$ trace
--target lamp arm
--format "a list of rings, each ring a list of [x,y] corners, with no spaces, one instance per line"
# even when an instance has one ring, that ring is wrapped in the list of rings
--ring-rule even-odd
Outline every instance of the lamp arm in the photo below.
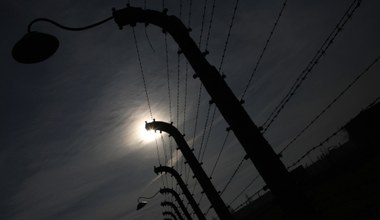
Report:
[[[159,192],[160,194],[160,191],[157,191],[155,194],[149,197],[138,197],[137,202],[141,201],[139,200],[142,199],[151,199],[155,197]]]
[[[60,28],[71,31],[80,31],[89,29],[103,24],[113,19],[115,17],[113,16],[112,16],[105,19],[90,25],[82,27],[75,28],[71,27],[68,27],[58,23],[50,19],[46,18],[38,18],[29,23],[28,28],[28,32],[31,32],[32,25],[38,22],[47,22],[52,24]]]

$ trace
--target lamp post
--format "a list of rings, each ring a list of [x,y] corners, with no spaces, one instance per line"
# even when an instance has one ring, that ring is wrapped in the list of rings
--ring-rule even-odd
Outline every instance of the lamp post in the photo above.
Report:
[[[139,210],[145,206],[148,202],[148,200],[149,200],[155,197],[158,193],[165,194],[172,194],[172,195],[176,200],[182,211],[187,219],[187,220],[191,220],[192,219],[191,216],[180,197],[176,191],[172,189],[164,187],[155,193],[153,196],[149,197],[139,197],[137,201],[138,201],[137,210]]]
[[[56,39],[50,35],[40,33],[32,32],[31,29],[32,24],[39,21],[49,22],[55,25],[68,30],[77,31],[87,29],[104,23],[112,19],[116,22],[120,29],[128,25],[134,26],[138,23],[151,24],[156,25],[162,28],[172,36],[179,46],[196,73],[193,77],[198,77],[202,83],[247,154],[247,157],[251,160],[271,191],[282,204],[287,215],[292,218],[310,218],[313,212],[311,208],[305,203],[303,197],[295,184],[286,168],[259,130],[234,94],[215,67],[209,64],[196,44],[190,36],[187,28],[179,19],[174,16],[169,16],[165,13],[145,9],[129,7],[118,10],[113,9],[113,15],[106,19],[95,24],[82,28],[68,28],[48,19],[36,19],[28,26],[28,33],[22,40],[17,43],[12,52],[14,58],[19,62],[26,63],[40,62],[52,55],[58,47]],[[41,44],[45,42],[49,43],[50,47],[40,46],[44,49],[39,50],[37,43]],[[24,51],[25,48],[33,50],[36,54]],[[43,37],[49,40],[35,40],[40,37]]]
[[[177,215],[179,220],[184,220],[184,219],[179,211],[177,207],[174,203],[166,201],[162,201],[164,202],[161,202],[161,206],[167,206],[173,209],[176,214]]]
[[[162,188],[161,190],[160,188],[160,193],[163,194],[172,194],[173,196],[176,200],[178,204],[182,210],[183,213],[188,220],[192,220],[192,218],[190,214],[187,209],[183,203],[183,202],[178,194],[175,190],[168,188]]]
[[[164,211],[162,214],[165,216],[171,216],[173,220],[177,220],[177,218],[175,214],[169,211]]]
[[[190,192],[187,186],[183,180],[182,179],[180,175],[174,168],[166,166],[160,166],[158,167],[154,167],[154,172],[157,174],[165,172],[166,173],[170,173],[175,178],[183,193],[186,197],[189,203],[197,216],[199,220],[206,220],[206,218],[205,216],[199,207],[194,198]]]
[[[221,197],[219,193],[215,188],[199,162],[188,145],[183,136],[179,131],[179,130],[169,123],[158,121],[154,121],[146,124],[146,130],[156,130],[163,131],[167,133],[173,137],[178,147],[181,151],[183,155],[193,172],[195,177],[203,189],[203,191],[206,195],[215,211],[220,219],[225,220],[230,220],[234,218],[228,209]]]

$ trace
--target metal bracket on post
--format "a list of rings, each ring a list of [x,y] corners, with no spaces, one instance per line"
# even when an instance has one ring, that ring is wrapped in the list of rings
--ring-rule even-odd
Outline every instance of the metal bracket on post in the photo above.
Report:
[[[295,183],[286,168],[250,117],[218,71],[215,67],[211,65],[205,58],[195,42],[190,36],[187,28],[176,16],[169,16],[161,12],[150,10],[145,10],[138,8],[128,7],[113,12],[114,21],[121,27],[138,23],[150,23],[158,26],[166,30],[174,39],[193,68],[197,76],[200,80],[233,132],[260,174],[276,198],[280,200],[286,212],[292,216],[298,218],[310,218],[313,213],[312,209],[306,204],[300,192],[295,185]]]
[[[218,216],[222,220],[233,220],[234,218],[223,201],[207,175],[201,166],[193,153],[185,140],[179,131],[171,124],[164,122],[158,121],[154,121],[146,124],[146,129],[150,131],[150,129],[163,131],[168,133],[172,135],[183,155],[193,172],[195,177],[198,181],[213,207]]]
[[[192,220],[192,218],[190,214],[187,209],[183,203],[183,202],[177,192],[172,189],[168,188],[162,188],[161,190],[160,188],[160,193],[163,194],[172,194],[176,200],[178,204],[182,210],[184,214],[188,220]]]
[[[183,180],[180,175],[174,168],[166,166],[160,166],[158,167],[154,167],[154,171],[156,174],[163,173],[170,173],[176,179],[177,183],[180,187],[181,188],[183,193],[186,197],[194,212],[197,216],[199,220],[206,220],[206,218],[199,207],[194,198],[187,187],[187,186]]]
[[[164,202],[161,202],[161,206],[168,206],[172,208],[178,217],[179,220],[184,220],[184,219],[178,209],[176,205],[171,202],[166,201],[162,201]]]

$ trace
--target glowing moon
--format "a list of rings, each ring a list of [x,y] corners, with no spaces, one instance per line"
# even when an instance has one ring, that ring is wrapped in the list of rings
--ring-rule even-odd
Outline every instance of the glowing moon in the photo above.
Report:
[[[145,123],[142,123],[142,126],[140,123],[139,128],[139,139],[144,143],[149,143],[155,141],[159,136],[159,131],[156,132],[152,130],[146,130],[145,127]]]

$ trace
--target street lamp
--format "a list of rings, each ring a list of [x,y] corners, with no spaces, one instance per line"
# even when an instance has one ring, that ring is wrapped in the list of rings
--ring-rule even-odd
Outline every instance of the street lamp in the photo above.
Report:
[[[12,51],[12,55],[15,60],[21,63],[25,63],[27,64],[31,63],[35,63],[43,61],[51,56],[55,53],[59,46],[59,42],[57,38],[51,35],[44,33],[34,31],[32,32],[28,32],[20,41],[16,43]]]
[[[103,20],[88,26],[82,27],[77,28],[67,27],[56,22],[50,19],[44,18],[39,18],[32,21],[28,26],[27,33],[23,37],[23,38],[16,43],[12,50],[12,55],[15,60],[21,63],[28,64],[41,62],[51,57],[55,53],[59,46],[59,41],[56,37],[49,34],[44,33],[30,30],[34,23],[41,22],[47,22],[52,24],[60,28],[71,31],[80,31],[89,29],[101,25],[114,18],[112,16]]]
[[[139,210],[145,206],[148,202],[147,200],[149,200],[155,197],[160,191],[157,191],[155,194],[150,197],[139,197],[137,200],[138,204],[136,210]]]

